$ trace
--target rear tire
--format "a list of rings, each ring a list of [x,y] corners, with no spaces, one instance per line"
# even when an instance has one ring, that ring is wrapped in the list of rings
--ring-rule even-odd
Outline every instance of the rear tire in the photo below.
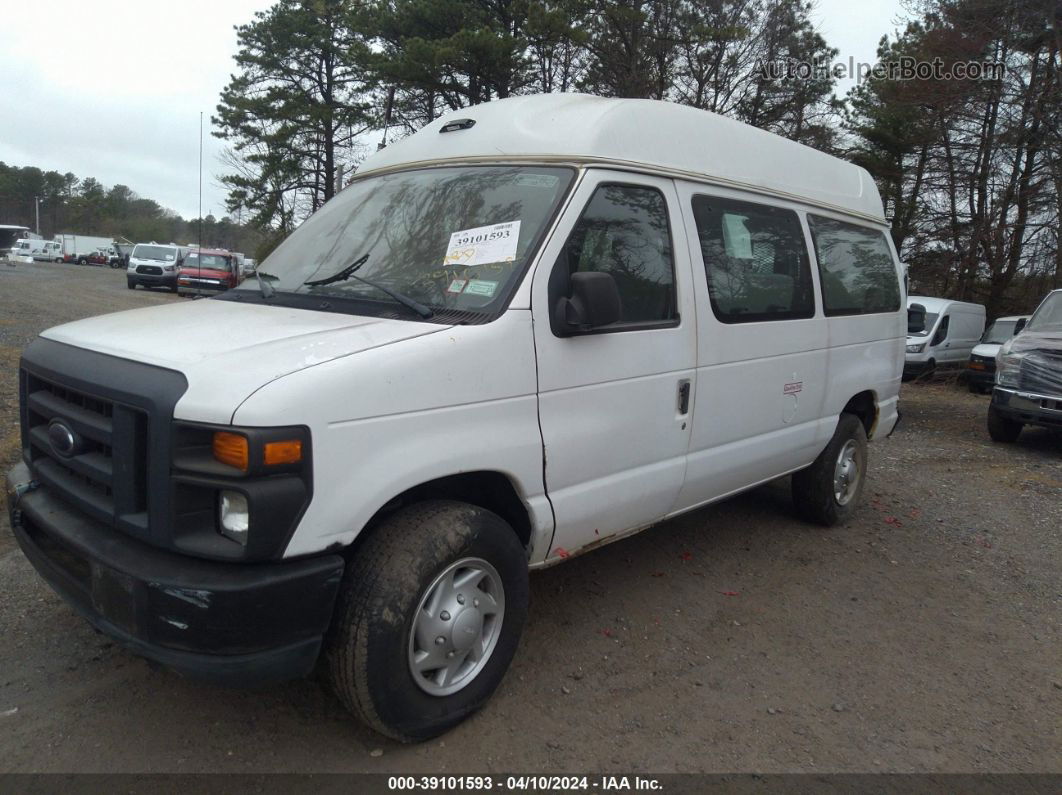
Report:
[[[1023,428],[1023,423],[1012,420],[999,413],[994,406],[990,404],[987,415],[987,427],[989,435],[993,441],[1004,443],[1011,443],[1017,440]]]
[[[512,528],[498,516],[478,506],[449,501],[429,501],[400,510],[374,529],[347,567],[326,649],[330,678],[335,691],[347,708],[375,731],[402,742],[420,741],[442,734],[478,710],[487,701],[501,681],[515,653],[526,617],[528,600],[528,570],[525,552]]]
[[[865,485],[868,462],[866,432],[861,420],[855,415],[844,413],[840,417],[835,433],[826,447],[809,467],[795,473],[792,478],[792,498],[798,513],[806,520],[827,526],[833,526],[848,519],[858,507]]]

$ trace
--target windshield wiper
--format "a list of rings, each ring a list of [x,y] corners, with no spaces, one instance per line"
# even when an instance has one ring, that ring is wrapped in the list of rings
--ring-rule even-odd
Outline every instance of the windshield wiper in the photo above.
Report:
[[[353,278],[378,290],[385,293],[399,303],[414,311],[421,317],[425,319],[431,318],[435,313],[429,307],[411,298],[389,288],[359,276],[355,272],[363,266],[369,259],[369,255],[365,254],[343,269],[325,278],[314,280],[307,280],[303,284],[310,287],[321,286]]]
[[[273,297],[276,291],[267,279],[272,280],[277,280],[280,278],[270,273],[262,272],[256,269],[255,273],[259,288],[262,295],[267,300]]]

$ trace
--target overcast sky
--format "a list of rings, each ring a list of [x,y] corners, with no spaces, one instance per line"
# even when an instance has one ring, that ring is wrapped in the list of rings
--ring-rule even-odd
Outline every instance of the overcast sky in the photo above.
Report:
[[[80,178],[92,176],[108,187],[120,183],[190,219],[198,215],[199,113],[204,117],[203,213],[224,214],[225,192],[217,183],[224,143],[210,135],[210,117],[235,65],[236,37],[233,27],[251,20],[255,11],[268,9],[271,0],[38,0],[29,1],[6,3],[0,33],[0,160],[9,164],[75,173]],[[894,31],[900,1],[856,2],[849,0],[820,0],[815,19],[826,40],[841,51],[839,59],[873,63],[879,36]],[[843,82],[839,92],[847,90],[852,81]]]

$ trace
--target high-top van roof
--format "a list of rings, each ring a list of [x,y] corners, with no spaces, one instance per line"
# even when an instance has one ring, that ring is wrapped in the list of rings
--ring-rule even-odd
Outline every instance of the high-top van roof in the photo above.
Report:
[[[560,160],[670,173],[800,200],[885,223],[882,204],[874,181],[864,169],[811,148],[714,113],[662,101],[638,99],[612,99],[580,94],[542,94],[498,100],[449,113],[412,135],[367,158],[358,170],[358,175],[420,165],[467,161]],[[474,126],[441,133],[443,127],[459,119],[474,120]]]

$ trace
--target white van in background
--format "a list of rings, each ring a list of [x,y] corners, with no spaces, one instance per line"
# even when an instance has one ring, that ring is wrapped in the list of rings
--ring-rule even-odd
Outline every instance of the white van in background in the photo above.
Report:
[[[406,742],[436,736],[480,708],[498,686],[517,648],[528,607],[528,573],[787,474],[799,515],[824,524],[843,522],[857,510],[867,479],[868,443],[896,426],[906,319],[903,277],[876,186],[865,169],[731,119],[667,102],[552,94],[498,100],[448,114],[366,160],[350,183],[273,251],[250,280],[211,299],[157,306],[79,321],[46,331],[25,350],[21,362],[23,460],[7,475],[15,535],[34,567],[99,629],[171,669],[239,685],[306,675],[324,658],[340,700],[377,731]],[[159,274],[179,257],[176,246],[140,245]]]
[[[979,343],[985,328],[986,310],[982,305],[935,297],[909,296],[907,300],[908,309],[917,304],[925,308],[925,328],[917,332],[908,332],[903,376],[905,380],[932,373],[938,369],[955,369],[965,367],[974,346]]]
[[[967,364],[966,378],[969,391],[976,393],[984,393],[991,392],[995,381],[996,357],[1001,346],[1023,330],[1030,317],[1029,315],[998,317],[986,329],[979,343],[972,350]]]

